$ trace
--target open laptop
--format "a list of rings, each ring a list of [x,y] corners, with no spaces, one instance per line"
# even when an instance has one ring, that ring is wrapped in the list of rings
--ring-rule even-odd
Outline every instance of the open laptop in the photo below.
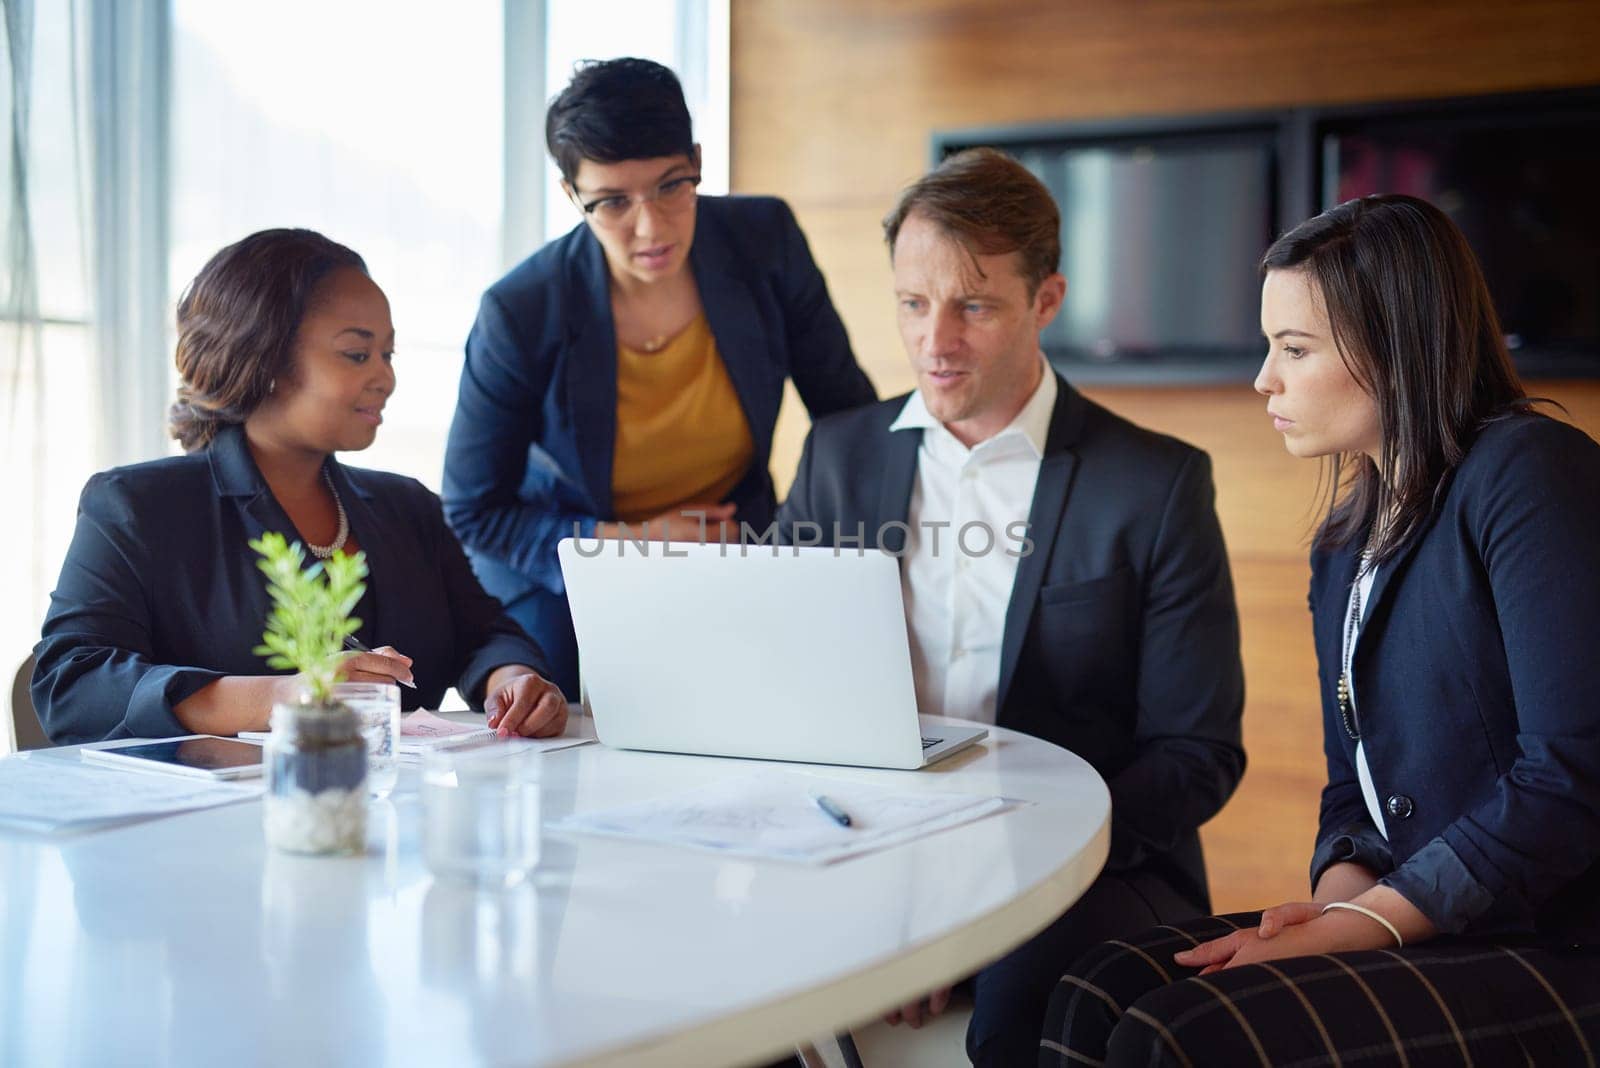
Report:
[[[619,748],[914,770],[950,755],[987,736],[986,730],[919,723],[897,560],[877,550],[646,543],[566,539],[557,547],[578,644],[583,683],[599,741]]]

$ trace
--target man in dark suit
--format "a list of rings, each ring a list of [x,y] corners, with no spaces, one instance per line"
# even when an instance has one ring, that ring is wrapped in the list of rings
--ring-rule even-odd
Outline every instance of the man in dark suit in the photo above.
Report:
[[[1113,802],[1111,850],[1105,871],[1070,911],[975,976],[967,1050],[976,1065],[1033,1063],[1050,989],[1079,952],[1106,938],[1208,913],[1210,904],[1197,829],[1226,803],[1244,770],[1240,728],[1243,687],[1236,611],[1207,455],[1173,438],[1141,429],[1084,398],[1047,366],[1038,337],[1063,304],[1058,211],[1047,190],[1019,164],[996,151],[976,150],[955,155],[907,189],[884,224],[894,271],[900,332],[919,385],[910,395],[821,419],[812,430],[778,526],[786,539],[854,546],[858,537],[900,557],[919,706],[923,711],[991,722],[1054,742],[1086,758],[1107,781]],[[889,1016],[916,1025],[948,1003],[949,990],[939,990]]]

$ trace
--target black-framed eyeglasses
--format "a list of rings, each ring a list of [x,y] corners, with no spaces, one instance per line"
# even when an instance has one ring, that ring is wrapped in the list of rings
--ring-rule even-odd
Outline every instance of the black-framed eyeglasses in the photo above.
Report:
[[[597,224],[607,227],[621,227],[631,222],[644,202],[653,201],[664,211],[674,213],[684,210],[694,201],[697,187],[702,179],[701,174],[690,174],[669,179],[661,183],[654,191],[644,194],[612,194],[587,201],[579,200],[579,205],[585,214],[593,218]]]

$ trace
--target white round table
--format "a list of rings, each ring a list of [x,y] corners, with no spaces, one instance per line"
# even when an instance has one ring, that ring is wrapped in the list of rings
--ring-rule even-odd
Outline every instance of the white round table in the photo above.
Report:
[[[395,797],[374,805],[366,857],[331,859],[288,856],[264,848],[259,800],[70,837],[42,838],[0,832],[0,1064],[323,1064],[718,1065],[775,1057],[811,1036],[838,1032],[939,985],[966,976],[1033,934],[1075,901],[1099,873],[1108,851],[1110,803],[1104,783],[1086,763],[1060,748],[1014,732],[993,728],[980,745],[920,772],[805,766],[808,771],[895,788],[1004,796],[1022,805],[888,849],[821,867],[738,859],[683,848],[592,837],[545,835],[539,872],[531,884],[492,893],[432,879],[420,861],[415,771],[405,771]],[[537,758],[544,819],[660,796],[749,770],[754,762],[620,751],[590,744]]]

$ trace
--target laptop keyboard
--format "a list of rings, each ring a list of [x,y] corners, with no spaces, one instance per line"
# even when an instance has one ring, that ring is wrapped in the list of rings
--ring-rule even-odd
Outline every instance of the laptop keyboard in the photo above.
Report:
[[[922,750],[926,750],[943,742],[943,739],[939,738],[921,737]]]

